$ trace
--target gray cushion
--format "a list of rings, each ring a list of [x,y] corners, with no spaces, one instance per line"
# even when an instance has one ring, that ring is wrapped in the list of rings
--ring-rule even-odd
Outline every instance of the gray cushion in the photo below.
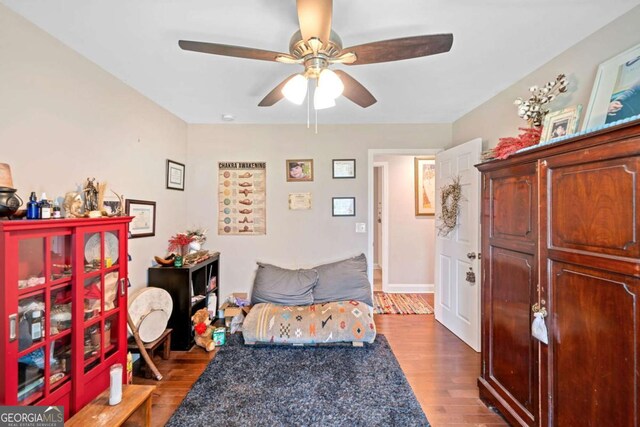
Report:
[[[312,289],[318,278],[318,273],[314,270],[290,270],[267,264],[258,263],[258,268],[255,279],[251,299],[252,304],[263,303],[272,303],[282,305],[309,305],[313,303]]]
[[[313,298],[315,303],[352,300],[359,301],[373,307],[372,294],[372,288],[367,276],[367,263],[365,255],[361,254],[359,256],[340,261],[318,266],[314,268],[318,273],[318,281],[313,290]]]

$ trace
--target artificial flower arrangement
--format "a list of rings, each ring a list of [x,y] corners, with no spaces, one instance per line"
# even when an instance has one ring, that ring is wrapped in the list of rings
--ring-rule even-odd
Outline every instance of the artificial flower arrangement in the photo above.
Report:
[[[522,98],[517,98],[514,103],[518,108],[518,116],[528,121],[529,127],[518,128],[522,132],[516,137],[510,137],[500,138],[496,147],[491,150],[485,155],[485,159],[505,159],[520,149],[538,144],[541,138],[542,126],[545,116],[549,113],[548,104],[556,98],[559,94],[567,92],[567,81],[564,74],[559,74],[554,81],[550,81],[541,87],[535,86],[530,87],[531,96],[526,100]]]

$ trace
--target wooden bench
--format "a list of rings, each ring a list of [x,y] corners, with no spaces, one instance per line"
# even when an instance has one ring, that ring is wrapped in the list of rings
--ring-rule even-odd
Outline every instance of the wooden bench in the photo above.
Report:
[[[123,425],[138,409],[144,406],[144,426],[151,427],[151,397],[156,387],[152,385],[123,385],[122,400],[119,404],[112,406],[109,405],[109,389],[106,390],[88,404],[65,423],[66,427],[74,426],[81,427],[91,426],[92,427],[114,427]]]
[[[171,341],[171,336],[172,328],[167,328],[158,339],[144,344],[144,347],[152,360],[155,352],[162,344],[162,352],[161,357],[165,360],[169,359],[170,355]],[[140,351],[133,337],[131,337],[128,342],[128,351],[138,352]],[[144,374],[145,378],[151,378],[151,373],[141,356],[140,361],[142,370]]]

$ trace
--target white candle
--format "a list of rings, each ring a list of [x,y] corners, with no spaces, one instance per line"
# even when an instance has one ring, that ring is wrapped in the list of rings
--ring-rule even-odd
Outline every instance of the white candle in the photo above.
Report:
[[[123,371],[122,364],[113,364],[110,369],[110,384],[109,405],[116,405],[121,402],[122,398]]]

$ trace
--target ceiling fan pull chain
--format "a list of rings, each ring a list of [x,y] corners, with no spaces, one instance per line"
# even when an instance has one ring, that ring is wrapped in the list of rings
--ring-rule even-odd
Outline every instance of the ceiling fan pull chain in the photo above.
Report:
[[[317,136],[318,132],[318,110],[316,109],[314,109],[315,113],[315,133]]]

